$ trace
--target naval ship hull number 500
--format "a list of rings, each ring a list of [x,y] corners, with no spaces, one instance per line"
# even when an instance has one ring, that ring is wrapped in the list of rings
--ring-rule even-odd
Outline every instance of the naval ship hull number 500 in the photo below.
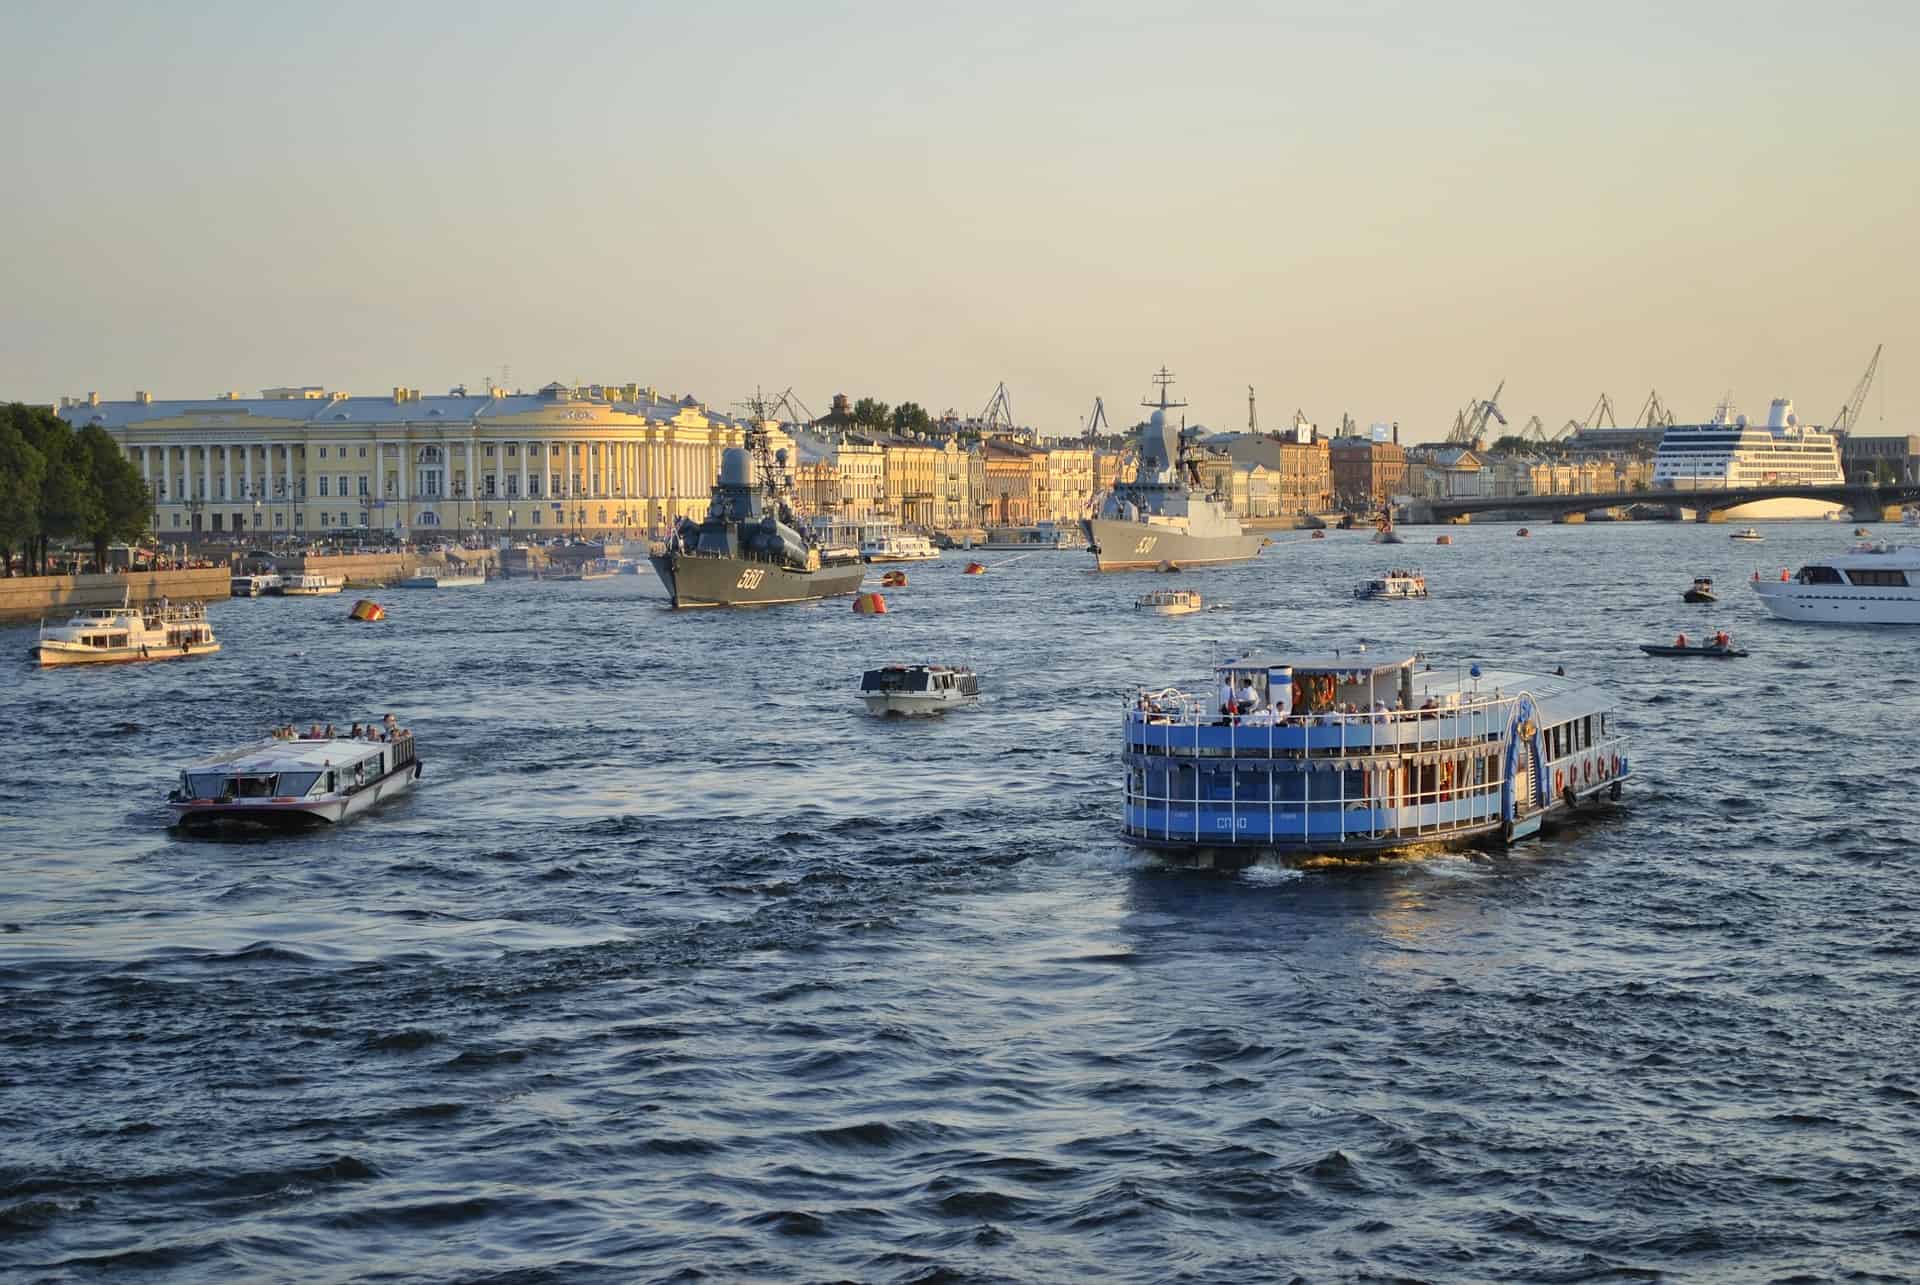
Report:
[[[736,589],[754,589],[760,586],[766,572],[762,569],[749,569],[742,572],[736,584]]]
[[[1157,542],[1157,537],[1148,536],[1140,539],[1136,544],[1135,553],[1143,555],[1151,552]]]

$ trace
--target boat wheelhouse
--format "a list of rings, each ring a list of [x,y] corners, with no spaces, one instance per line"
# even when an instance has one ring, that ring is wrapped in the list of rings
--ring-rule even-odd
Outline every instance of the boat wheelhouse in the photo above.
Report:
[[[1844,554],[1825,561],[1805,565],[1792,575],[1783,569],[1779,581],[1768,580],[1755,573],[1751,586],[1769,612],[1787,620],[1826,623],[1920,625],[1920,548],[1881,542],[1861,542]]]
[[[1398,570],[1369,580],[1354,591],[1354,598],[1362,600],[1395,600],[1424,599],[1429,596],[1424,576],[1417,572]]]
[[[1200,593],[1190,589],[1164,589],[1153,591],[1135,600],[1136,610],[1148,611],[1158,615],[1171,616],[1198,613],[1204,608],[1204,600]]]
[[[233,824],[287,828],[342,822],[410,788],[422,771],[411,731],[368,724],[369,732],[363,736],[271,737],[200,761],[184,769],[167,803],[175,825],[188,829],[211,828]]]
[[[977,675],[970,668],[933,664],[892,664],[864,672],[860,692],[869,712],[878,715],[918,715],[940,713],[952,708],[977,702],[979,695]]]
[[[83,610],[59,626],[43,626],[31,653],[41,666],[173,660],[216,653],[221,649],[206,618],[204,603],[170,604],[164,599],[147,605]]]
[[[1217,667],[1218,697],[1171,688],[1139,694],[1124,715],[1124,838],[1137,845],[1182,856],[1198,866],[1249,864],[1263,856],[1378,852],[1425,844],[1457,845],[1524,838],[1603,795],[1617,799],[1630,768],[1611,699],[1599,689],[1559,676],[1474,666],[1464,671],[1421,668],[1416,655],[1375,653],[1348,656],[1244,656]]]

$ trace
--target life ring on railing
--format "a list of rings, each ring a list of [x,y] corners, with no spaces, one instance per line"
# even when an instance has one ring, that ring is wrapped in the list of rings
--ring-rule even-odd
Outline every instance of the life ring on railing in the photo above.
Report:
[[[1587,784],[1592,784],[1594,773],[1594,764],[1591,759],[1586,762],[1584,775]]]
[[[1564,793],[1565,783],[1564,772],[1556,768],[1554,782],[1555,780],[1554,789],[1555,795],[1558,796]]]
[[[1611,765],[1611,775],[1617,777],[1620,773],[1620,757],[1616,754],[1612,756]]]

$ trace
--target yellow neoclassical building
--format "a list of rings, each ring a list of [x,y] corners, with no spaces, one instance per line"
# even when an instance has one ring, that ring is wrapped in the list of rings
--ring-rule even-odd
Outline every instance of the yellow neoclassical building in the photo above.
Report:
[[[76,428],[99,424],[121,444],[154,493],[154,529],[161,539],[258,531],[313,537],[349,530],[395,532],[664,533],[679,516],[703,517],[723,449],[743,443],[745,423],[697,403],[635,384],[568,387],[556,383],[531,394],[489,389],[476,396],[459,387],[440,397],[396,387],[388,397],[356,397],[315,387],[266,389],[258,399],[227,394],[211,399],[103,401],[96,395],[63,399],[57,413]]]

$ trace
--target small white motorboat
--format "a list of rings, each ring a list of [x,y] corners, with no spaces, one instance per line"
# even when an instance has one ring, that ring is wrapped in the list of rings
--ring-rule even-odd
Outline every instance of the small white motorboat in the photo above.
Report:
[[[327,596],[340,594],[344,587],[344,578],[338,578],[316,573],[301,573],[282,577],[280,585],[272,591],[282,596]]]
[[[971,668],[932,664],[892,664],[863,673],[860,694],[870,713],[881,716],[892,715],[910,716],[936,714],[979,701],[978,677]]]
[[[1354,591],[1354,598],[1362,600],[1399,600],[1424,599],[1429,596],[1424,576],[1416,572],[1404,571],[1394,571],[1380,577],[1373,578]]]
[[[479,586],[485,584],[484,576],[423,568],[412,575],[396,582],[396,587],[411,588],[438,589]]]
[[[1135,610],[1147,611],[1163,616],[1175,616],[1195,613],[1203,610],[1205,604],[1201,593],[1190,589],[1155,590],[1135,600]]]
[[[1757,529],[1749,526],[1737,532],[1732,533],[1729,537],[1730,540],[1748,542],[1763,542],[1765,538]]]

